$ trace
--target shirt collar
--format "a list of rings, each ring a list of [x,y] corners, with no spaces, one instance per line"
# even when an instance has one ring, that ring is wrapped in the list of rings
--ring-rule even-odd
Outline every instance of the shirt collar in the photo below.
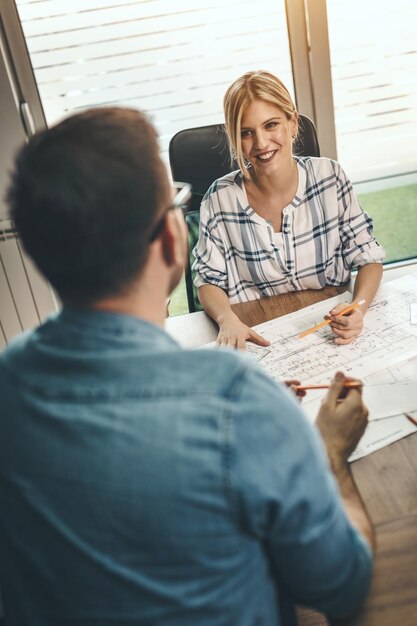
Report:
[[[174,349],[178,347],[177,343],[164,329],[157,325],[142,319],[130,315],[92,309],[78,309],[65,306],[55,317],[56,321],[70,329],[77,330],[78,332],[87,333],[90,338],[103,336],[110,338],[145,344],[151,343],[157,347]]]

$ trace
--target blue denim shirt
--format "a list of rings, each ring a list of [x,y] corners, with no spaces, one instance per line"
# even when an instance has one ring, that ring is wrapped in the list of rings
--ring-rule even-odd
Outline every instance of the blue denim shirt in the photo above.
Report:
[[[17,339],[0,357],[0,584],[4,597],[6,624],[38,626],[74,625],[277,626],[283,623],[281,613],[288,602],[313,606],[337,616],[353,611],[367,590],[372,563],[369,548],[347,521],[319,439],[290,393],[266,376],[249,357],[227,351],[204,350],[184,351],[160,328],[126,315],[68,310],[47,321],[42,327]]]

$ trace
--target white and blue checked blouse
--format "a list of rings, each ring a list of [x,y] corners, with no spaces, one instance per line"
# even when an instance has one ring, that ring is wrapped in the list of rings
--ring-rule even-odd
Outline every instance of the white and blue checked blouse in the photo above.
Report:
[[[368,214],[361,209],[350,182],[338,162],[325,158],[295,157],[298,167],[299,181],[296,195],[290,204],[283,209],[282,232],[275,234],[271,224],[255,212],[249,205],[241,171],[235,171],[215,181],[204,196],[201,206],[199,239],[193,251],[195,258],[192,268],[196,273],[194,282],[197,287],[207,284],[218,286],[226,292],[232,304],[290,291],[321,288],[327,285],[341,285],[348,280],[352,269],[371,263],[381,262],[385,252],[372,235],[373,223]]]

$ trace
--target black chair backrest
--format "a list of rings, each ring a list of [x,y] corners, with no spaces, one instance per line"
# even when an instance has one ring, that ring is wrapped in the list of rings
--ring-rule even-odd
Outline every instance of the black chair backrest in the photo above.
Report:
[[[169,156],[173,180],[190,183],[193,189],[193,197],[190,211],[199,210],[202,199],[211,184],[217,179],[239,168],[236,163],[231,164],[229,151],[224,124],[218,124],[187,129],[180,131],[173,136],[169,145]],[[311,119],[299,113],[299,132],[295,148],[295,154],[301,156],[321,156],[315,127]]]
[[[169,156],[173,181],[186,182],[192,184],[192,199],[190,208],[186,217],[189,234],[189,243],[190,255],[198,238],[199,216],[200,205],[203,197],[212,183],[217,179],[239,168],[237,164],[230,161],[230,156],[224,124],[217,124],[187,129],[180,131],[173,136],[169,145]],[[299,113],[299,131],[297,140],[294,147],[294,153],[299,156],[321,156],[315,126],[311,119]],[[186,281],[188,305],[190,312],[201,309],[193,282],[193,278],[190,265],[186,269]]]

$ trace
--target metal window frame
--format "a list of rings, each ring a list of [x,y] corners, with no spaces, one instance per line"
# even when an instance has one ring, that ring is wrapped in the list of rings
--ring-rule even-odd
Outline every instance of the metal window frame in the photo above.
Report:
[[[6,65],[9,78],[25,132],[28,137],[47,126],[39,93],[30,58],[17,9],[14,0],[3,0],[0,9],[0,44]]]
[[[300,111],[310,117],[315,123],[322,155],[337,159],[336,135],[335,126],[327,17],[326,0],[285,0],[285,5],[296,102]],[[10,74],[16,93],[16,98],[22,121],[28,135],[47,126],[45,117],[31,62],[16,5],[14,0],[3,0],[0,12],[0,33],[3,44],[7,49],[7,55]]]
[[[330,158],[337,159],[337,152],[330,58],[330,51],[327,20],[326,0],[285,0],[287,17],[288,33],[297,106],[300,111],[315,121],[321,154]]]

